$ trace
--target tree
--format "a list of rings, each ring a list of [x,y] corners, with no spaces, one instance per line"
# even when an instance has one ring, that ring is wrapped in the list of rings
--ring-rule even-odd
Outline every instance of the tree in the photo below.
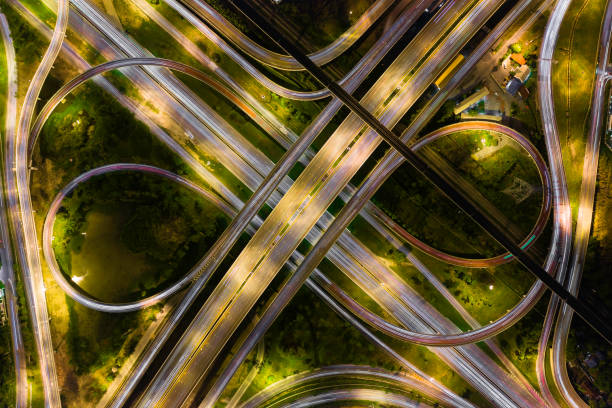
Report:
[[[512,51],[512,52],[516,53],[520,53],[522,51],[522,47],[520,43],[517,42],[517,43],[512,44],[510,47]]]

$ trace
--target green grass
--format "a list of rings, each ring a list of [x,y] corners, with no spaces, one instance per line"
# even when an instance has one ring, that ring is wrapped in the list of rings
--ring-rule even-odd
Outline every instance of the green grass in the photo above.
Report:
[[[54,229],[54,247],[58,255],[58,263],[67,277],[76,276],[82,278],[80,285],[85,291],[105,301],[122,302],[134,300],[149,296],[170,285],[188,272],[215,241],[229,221],[213,204],[182,187],[177,186],[170,181],[154,175],[131,172],[127,173],[114,173],[94,178],[81,185],[62,203]]]
[[[530,231],[536,221],[542,201],[542,196],[539,190],[542,185],[535,165],[525,150],[508,137],[485,131],[459,132],[449,137],[442,138],[430,145],[438,154],[447,159],[456,172],[469,181],[476,189],[511,221],[518,226],[525,235]],[[525,181],[536,189],[524,200],[517,204],[508,194],[502,192],[513,184],[515,177]],[[481,140],[485,140],[486,146],[498,145],[496,136],[502,136],[501,142],[510,143],[495,151],[487,157],[479,159],[473,158],[471,154],[477,152],[484,147]]]
[[[552,82],[555,108],[571,203],[574,217],[577,213],[577,199],[579,192],[582,173],[582,167],[587,130],[589,125],[588,120],[592,94],[592,88],[597,60],[597,47],[600,31],[601,21],[604,14],[605,0],[581,0],[571,3],[563,22],[554,56],[557,62],[553,67]]]
[[[314,47],[311,51],[317,50],[339,38],[346,30],[354,24],[373,2],[369,0],[345,0],[330,2],[322,0],[304,2],[299,0],[286,0],[275,7],[287,22],[291,26],[304,37],[304,41]]]
[[[57,109],[52,115],[44,129],[34,156],[34,165],[40,169],[32,174],[32,195],[39,235],[49,202],[63,185],[87,169],[114,162],[131,162],[152,164],[192,177],[191,173],[179,159],[151,134],[147,128],[109,96],[94,86],[86,85]],[[131,315],[103,315],[75,304],[68,300],[44,267],[44,274],[53,340],[56,350],[56,363],[61,374],[59,379],[65,406],[72,407],[92,406],[114,376],[116,371],[133,349],[134,339],[138,340],[156,313],[156,308]],[[117,261],[116,254],[110,257],[111,251],[119,249],[108,242],[109,248],[96,248],[92,245],[85,245],[83,256],[98,254],[98,260],[103,261],[101,252],[107,254],[109,260]],[[192,265],[179,265],[175,271],[183,271]],[[97,220],[97,227],[101,226],[102,220]],[[101,195],[105,188],[98,188]],[[89,220],[96,227],[96,220]],[[102,266],[93,267],[101,270]]]
[[[0,367],[3,367],[0,371],[0,406],[7,407],[14,405],[15,401],[15,372],[11,342],[10,328],[8,316],[4,326],[0,326]]]
[[[354,327],[340,318],[325,304],[306,288],[302,288],[273,325],[264,337],[265,345],[264,364],[243,398],[246,399],[267,386],[290,375],[324,366],[336,364],[361,364],[384,368],[393,371],[402,369],[399,365],[376,347],[367,341]],[[384,337],[404,357],[442,382],[459,394],[472,395],[478,403],[484,402],[463,380],[432,353],[423,347],[404,342],[396,342]],[[228,386],[224,395],[231,396],[253,364],[254,357],[252,354],[247,363],[242,365]]]

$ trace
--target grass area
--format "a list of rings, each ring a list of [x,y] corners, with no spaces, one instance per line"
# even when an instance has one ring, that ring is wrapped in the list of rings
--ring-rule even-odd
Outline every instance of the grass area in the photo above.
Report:
[[[0,325],[0,367],[3,367],[0,371],[0,407],[9,407],[14,405],[15,401],[15,369],[14,365],[9,322],[8,317],[4,324],[5,325]]]
[[[324,0],[317,0],[305,2],[298,0],[286,0],[274,7],[283,18],[303,37],[306,42],[319,49],[337,39],[360,18],[373,2],[369,0],[343,0],[331,2]]]
[[[247,398],[269,385],[290,375],[324,366],[336,364],[362,364],[375,366],[394,371],[402,368],[376,347],[367,341],[354,327],[337,316],[333,311],[306,288],[302,288],[273,325],[264,338],[265,346],[264,363],[244,397]],[[393,342],[393,347],[404,357],[461,395],[468,396],[478,404],[486,405],[485,401],[465,382],[432,353],[423,347],[404,342]],[[255,359],[254,352],[233,377],[224,394],[224,398],[230,398],[253,365]],[[393,341],[385,338],[388,343]]]
[[[530,231],[536,221],[542,201],[541,189],[542,185],[535,164],[523,148],[508,137],[493,132],[483,131],[458,132],[448,137],[439,139],[430,145],[432,149],[445,158],[457,173],[470,182],[476,189],[511,221],[518,226],[525,235]],[[519,180],[528,184],[532,191],[527,190],[524,194],[517,194],[516,199],[508,192]],[[484,156],[474,156],[479,153],[485,152]]]
[[[499,139],[490,134],[476,132],[452,135],[434,142],[431,147],[448,161],[450,165],[498,208],[505,215],[511,220],[517,223],[526,234],[534,224],[538,214],[541,197],[537,192],[540,185],[535,167],[527,156],[517,146],[507,139]],[[386,181],[374,196],[373,201],[408,231],[433,247],[461,256],[492,256],[501,252],[500,247],[489,239],[487,234],[411,168],[404,164]],[[514,198],[509,191],[519,179],[528,184],[527,192]],[[484,145],[501,143],[500,148]]]
[[[80,287],[94,296],[106,301],[119,302],[133,301],[160,291],[180,278],[199,260],[225,228],[229,221],[213,204],[189,191],[157,176],[137,173],[117,173],[97,177],[80,186],[72,195],[63,202],[56,221],[53,244],[60,265],[66,277],[76,276]]]
[[[131,252],[121,241],[121,227],[129,220],[122,208],[105,208],[101,207],[88,213],[85,222],[87,235],[79,253],[71,253],[71,273],[76,276],[80,275],[84,277],[79,286],[85,291],[99,298],[118,301],[128,293],[133,292],[139,282],[146,277],[147,267],[144,254]],[[56,227],[60,221],[56,221]],[[60,232],[63,228],[57,228]]]
[[[595,71],[600,28],[606,2],[602,0],[581,0],[571,3],[562,24],[554,56],[557,63],[553,66],[552,81],[555,109],[567,180],[569,194],[574,216],[577,214],[577,200],[579,192],[582,173],[582,167],[587,130],[589,125],[588,118],[591,103],[593,82],[595,75]]]

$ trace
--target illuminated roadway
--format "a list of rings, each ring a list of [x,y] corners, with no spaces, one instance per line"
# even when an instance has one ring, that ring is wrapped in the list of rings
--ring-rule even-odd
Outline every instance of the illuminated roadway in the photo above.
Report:
[[[223,291],[224,287],[224,285],[232,285],[232,282],[227,280],[227,277],[218,288],[217,291]],[[155,400],[151,400],[149,396],[146,396],[142,399],[150,402]],[[162,374],[161,373],[160,377],[166,379],[168,378],[168,375]],[[181,386],[182,388],[184,383],[185,385],[185,379],[183,378],[181,378]],[[276,207],[275,211],[278,211],[279,208],[283,208],[282,207],[280,203],[279,206]],[[219,323],[223,324],[223,321],[216,321]],[[167,368],[167,364],[162,370],[162,371]],[[175,401],[177,400],[173,396],[172,400]],[[254,240],[257,242],[261,242],[261,240]],[[258,256],[255,257],[257,258],[253,261],[257,261]],[[267,221],[266,219],[266,221],[267,223],[270,218],[269,216]],[[346,160],[345,163],[347,162],[351,162],[348,160]],[[298,201],[297,206],[299,206],[300,205]],[[258,232],[259,234],[259,231],[263,231],[262,230],[261,228]],[[474,25],[469,25],[472,27],[474,27]],[[324,187],[321,189],[323,190],[326,188]],[[215,296],[215,294],[213,294],[213,299]],[[152,388],[157,388],[154,386],[152,386]],[[320,168],[322,166],[316,166]],[[195,325],[194,323],[194,327],[198,327]],[[448,53],[444,53],[447,55],[449,54]],[[284,241],[279,241],[281,242],[285,241],[283,240]],[[282,225],[279,226],[282,227]],[[260,286],[258,285],[257,285],[258,287]],[[484,390],[485,392],[487,391],[485,390]],[[449,58],[448,56],[446,57]],[[274,210],[273,213],[274,215]],[[207,350],[202,350],[205,351]]]
[[[609,51],[612,28],[612,4],[608,0],[599,40],[598,54],[590,113],[590,126],[587,139],[583,164],[582,182],[579,196],[577,221],[571,262],[569,266],[568,283],[568,288],[574,295],[578,293],[582,271],[584,265],[591,228],[601,135],[602,131],[602,122],[607,117],[604,109],[605,101],[604,92],[610,77],[606,71],[609,61]],[[564,401],[572,407],[588,407],[575,390],[568,376],[566,362],[566,346],[573,313],[564,303],[560,308],[554,333],[551,352],[553,376],[557,387]],[[546,349],[542,346],[547,343],[551,330],[553,313],[557,306],[555,301],[551,301],[539,349],[539,358],[544,360]],[[539,372],[540,378],[544,376],[543,362],[539,363]],[[553,111],[552,120],[556,120]],[[549,388],[546,383],[544,388]]]
[[[48,317],[44,285],[40,261],[38,243],[36,239],[36,229],[33,214],[29,186],[27,152],[30,126],[39,94],[45,80],[55,60],[61,49],[68,21],[69,0],[58,0],[57,17],[52,37],[39,65],[30,81],[22,106],[14,140],[7,139],[7,163],[14,163],[15,169],[6,175],[6,183],[8,204],[11,211],[10,215],[16,237],[16,242],[33,329],[41,371],[45,405],[53,408],[61,406],[60,395],[55,366],[54,355]]]
[[[290,99],[307,100],[315,100],[331,96],[327,88],[314,91],[298,91],[285,88],[276,83],[263,74],[244,57],[232,47],[213,30],[206,25],[188,9],[176,0],[166,0],[166,4],[171,7],[196,28],[207,38],[217,46],[238,65],[269,90],[279,95]],[[409,29],[412,24],[424,11],[429,3],[429,0],[421,0],[413,1],[403,0],[392,12],[402,13],[393,22],[392,26],[387,29],[365,55],[349,72],[341,82],[343,84],[357,75],[363,78],[375,67],[382,55]],[[149,4],[143,0],[135,0],[134,3],[150,18],[166,31],[192,55],[201,62],[208,58],[198,47]],[[224,78],[230,75],[217,69],[213,71]],[[405,5],[409,2],[409,7]]]
[[[310,383],[328,384],[336,379],[348,379],[360,381],[361,387],[367,382],[372,385],[383,384],[388,387],[390,393],[399,389],[405,392],[416,391],[428,398],[449,407],[465,407],[474,405],[467,402],[460,403],[456,400],[449,398],[427,382],[417,377],[403,373],[397,373],[374,367],[351,365],[336,365],[294,375],[272,384],[256,394],[240,406],[240,408],[253,408],[265,406],[294,406],[292,405],[280,405],[285,401],[300,394],[313,391],[306,387]],[[358,400],[367,394],[352,393],[346,395],[346,400]],[[336,400],[326,397],[328,403]],[[335,387],[343,387],[342,382]],[[385,403],[384,398],[378,402]],[[308,394],[301,398],[309,398]],[[335,388],[330,383],[329,388]],[[347,391],[357,391],[348,388]]]
[[[264,48],[245,35],[207,3],[199,0],[186,0],[182,2],[187,4],[192,10],[249,56],[263,63],[276,68],[288,70],[301,70],[305,69],[293,57],[275,52]],[[337,39],[327,46],[309,55],[317,65],[324,65],[330,62],[353,45],[386,10],[393,4],[395,0],[377,0],[364,13],[357,22]]]
[[[596,168],[598,166],[595,166],[595,170]],[[589,219],[589,223],[590,225],[590,221]],[[591,201],[592,203],[592,198]],[[53,45],[53,42],[52,43]],[[607,55],[607,52],[606,53]],[[381,100],[382,100],[382,99],[381,98]],[[550,154],[550,153],[549,152],[549,154]],[[571,231],[570,232],[571,234]]]
[[[20,408],[28,407],[28,386],[25,351],[21,332],[17,301],[16,280],[13,265],[13,256],[7,216],[7,209],[4,195],[6,191],[4,182],[0,183],[3,189],[0,195],[0,237],[2,241],[0,252],[1,264],[0,279],[5,285],[4,301],[11,331],[11,343],[15,368],[16,388],[16,394],[15,407]],[[8,22],[4,14],[0,14],[0,31],[5,50],[7,67],[7,79],[5,121],[5,139],[14,139],[17,115],[17,64],[14,47]],[[8,162],[4,160],[5,165],[3,171],[3,175],[13,171]]]

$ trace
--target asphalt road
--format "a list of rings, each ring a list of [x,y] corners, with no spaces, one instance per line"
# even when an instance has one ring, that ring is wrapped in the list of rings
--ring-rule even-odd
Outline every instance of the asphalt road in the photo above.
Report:
[[[5,303],[11,330],[11,337],[16,383],[16,396],[15,407],[20,408],[28,407],[28,387],[26,359],[18,312],[16,285],[16,279],[13,267],[13,255],[7,215],[7,208],[4,195],[7,190],[4,183],[0,183],[3,187],[0,196],[0,237],[2,241],[0,252],[0,257],[2,266],[0,270],[0,280],[5,284]],[[6,140],[14,138],[17,116],[17,64],[14,47],[8,22],[4,14],[0,14],[0,31],[6,55],[7,67],[7,81],[8,87],[6,91],[5,136]],[[13,171],[8,162],[4,160],[5,165],[3,171],[3,175]]]

